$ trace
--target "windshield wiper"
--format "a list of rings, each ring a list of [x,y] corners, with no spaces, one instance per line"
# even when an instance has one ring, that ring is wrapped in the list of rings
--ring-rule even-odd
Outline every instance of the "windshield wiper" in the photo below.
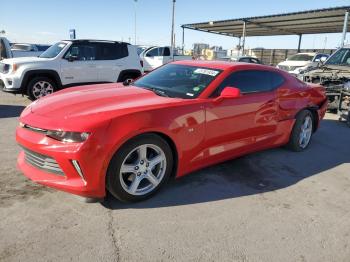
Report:
[[[145,87],[143,88],[151,91],[160,96],[167,97],[169,97],[169,95],[165,93],[165,92],[155,88],[153,88]]]

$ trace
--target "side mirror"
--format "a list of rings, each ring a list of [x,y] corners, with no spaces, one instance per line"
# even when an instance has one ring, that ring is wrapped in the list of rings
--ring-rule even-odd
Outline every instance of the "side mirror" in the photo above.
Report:
[[[230,87],[228,86],[223,89],[220,95],[214,100],[216,101],[220,101],[224,99],[230,99],[237,98],[241,96],[240,89],[239,89],[235,87]]]
[[[123,85],[126,86],[128,86],[132,84],[134,80],[129,78],[127,79],[124,81],[123,80]]]
[[[72,62],[78,59],[78,57],[74,55],[69,55],[67,59],[69,62]]]
[[[324,56],[322,57],[321,57],[320,61],[323,65],[324,63],[324,62],[329,58]]]

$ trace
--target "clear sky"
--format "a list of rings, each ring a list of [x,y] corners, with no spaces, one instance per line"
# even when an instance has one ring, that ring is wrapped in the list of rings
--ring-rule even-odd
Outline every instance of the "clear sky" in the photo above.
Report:
[[[45,0],[1,0],[0,30],[5,30],[8,38],[14,42],[50,43],[69,38],[69,29],[76,28],[78,38],[86,38],[120,40],[134,42],[134,13],[136,7],[137,19],[137,43],[149,45],[170,45],[171,15],[172,0],[137,0],[136,4],[133,0],[63,0],[57,1]],[[176,33],[176,44],[181,45],[182,30],[180,24],[263,15],[275,14],[313,9],[350,5],[350,0],[231,0],[177,0],[175,25]],[[213,45],[220,45],[226,48],[231,48],[237,44],[238,40],[234,38],[189,30],[185,30],[185,48],[190,48],[194,42],[204,42]],[[277,37],[252,37],[247,39],[246,47],[285,48],[296,48],[298,39],[296,35]],[[307,35],[303,37],[302,48],[323,48],[326,41],[326,48],[335,48],[340,43],[340,34],[328,34],[324,35]],[[346,37],[350,43],[350,36]]]

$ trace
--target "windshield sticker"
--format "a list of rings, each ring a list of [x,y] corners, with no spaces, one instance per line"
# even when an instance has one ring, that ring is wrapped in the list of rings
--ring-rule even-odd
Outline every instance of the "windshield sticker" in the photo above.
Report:
[[[220,72],[218,71],[208,69],[198,68],[195,71],[194,69],[194,73],[201,74],[209,75],[211,76],[215,76]]]
[[[190,93],[186,93],[187,96],[194,96],[194,94]]]
[[[200,87],[197,86],[193,88],[193,91],[198,92],[196,91],[200,91]]]

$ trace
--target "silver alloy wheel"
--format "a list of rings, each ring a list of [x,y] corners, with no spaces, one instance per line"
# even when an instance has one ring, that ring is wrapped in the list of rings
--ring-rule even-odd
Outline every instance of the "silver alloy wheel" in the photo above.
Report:
[[[132,150],[125,158],[122,163],[120,170],[119,176],[121,184],[124,190],[128,193],[132,195],[144,195],[154,190],[159,184],[162,180],[164,176],[166,169],[166,158],[165,154],[161,148],[153,144],[145,144],[137,147]]]
[[[37,99],[41,98],[42,97],[50,94],[54,92],[54,88],[53,87],[49,82],[45,81],[37,81],[33,86],[33,91],[32,89],[33,96]]]
[[[308,114],[304,119],[303,124],[302,124],[299,136],[299,146],[302,148],[306,148],[310,141],[312,133],[313,126],[312,119]]]

